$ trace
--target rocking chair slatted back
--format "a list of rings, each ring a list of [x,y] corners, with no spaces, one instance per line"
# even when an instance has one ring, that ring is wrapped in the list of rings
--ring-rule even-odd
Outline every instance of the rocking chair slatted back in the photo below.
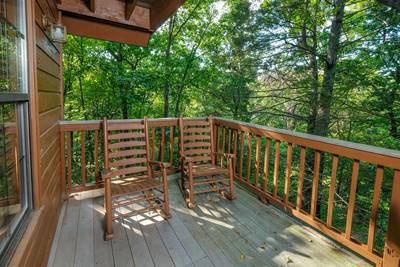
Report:
[[[179,119],[179,124],[181,128],[180,135],[181,133],[180,144],[180,156],[188,156],[192,158],[194,164],[199,164],[210,163],[214,164],[215,161],[214,156],[213,138],[212,123],[212,117],[205,119],[195,119],[185,120],[182,118]]]
[[[105,163],[105,168],[113,173],[113,177],[121,178],[148,172],[149,176],[151,173],[148,164],[149,147],[148,132],[148,123],[146,118],[143,120],[132,122],[111,121],[103,120],[104,125]]]

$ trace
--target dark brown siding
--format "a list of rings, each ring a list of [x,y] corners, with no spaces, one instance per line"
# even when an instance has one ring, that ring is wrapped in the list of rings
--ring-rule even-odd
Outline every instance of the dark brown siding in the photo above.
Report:
[[[62,119],[62,87],[60,45],[53,43],[48,37],[42,26],[42,16],[46,15],[51,21],[56,22],[57,10],[53,0],[31,0],[30,4],[34,11],[33,17],[36,22],[32,28],[35,41],[33,63],[37,63],[33,71],[35,78],[30,80],[35,82],[30,87],[37,100],[31,103],[34,107],[32,117],[32,127],[37,129],[37,135],[31,143],[37,144],[37,155],[33,154],[33,164],[37,164],[38,175],[33,174],[34,183],[35,207],[37,208],[33,213],[29,226],[11,261],[10,266],[46,266],[51,244],[56,227],[61,204],[60,177],[60,141],[57,121]]]

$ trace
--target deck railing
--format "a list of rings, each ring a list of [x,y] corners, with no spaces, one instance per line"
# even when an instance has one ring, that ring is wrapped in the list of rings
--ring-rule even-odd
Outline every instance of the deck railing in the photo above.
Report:
[[[313,227],[374,263],[378,265],[391,266],[399,266],[400,240],[400,153],[396,151],[283,130],[219,118],[214,118],[215,147],[221,152],[236,153],[236,158],[234,163],[235,177],[237,181],[259,196],[261,200],[271,203]],[[103,155],[102,121],[61,121],[60,126],[62,163],[64,189],[67,194],[102,186],[100,175],[102,169]],[[175,167],[173,171],[178,169],[178,119],[150,119],[149,123],[150,131],[150,152],[153,159],[168,161]],[[360,192],[361,184],[363,189],[368,188],[367,192]],[[225,164],[222,159],[217,159],[219,164]],[[367,222],[361,221],[368,217]]]

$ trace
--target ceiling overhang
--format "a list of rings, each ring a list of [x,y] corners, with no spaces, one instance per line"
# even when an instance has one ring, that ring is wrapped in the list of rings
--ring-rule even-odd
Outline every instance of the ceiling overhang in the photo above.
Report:
[[[99,39],[144,46],[148,44],[150,38],[154,31],[162,25],[186,0],[57,0],[57,6],[61,13],[61,18],[62,22],[67,28],[67,32],[74,35],[89,37]]]

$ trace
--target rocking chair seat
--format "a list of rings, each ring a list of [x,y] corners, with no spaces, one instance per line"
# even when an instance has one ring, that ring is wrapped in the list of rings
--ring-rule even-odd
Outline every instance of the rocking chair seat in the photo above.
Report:
[[[197,177],[202,176],[207,176],[223,174],[228,174],[228,169],[226,168],[224,168],[214,164],[196,164],[192,165],[192,175]],[[186,172],[188,172],[188,168],[186,166],[185,171]]]
[[[163,186],[163,183],[155,179],[150,179],[147,177],[140,176],[142,177],[130,177],[111,181],[111,187],[112,197],[116,197],[128,194],[133,193],[149,190],[159,188]]]

